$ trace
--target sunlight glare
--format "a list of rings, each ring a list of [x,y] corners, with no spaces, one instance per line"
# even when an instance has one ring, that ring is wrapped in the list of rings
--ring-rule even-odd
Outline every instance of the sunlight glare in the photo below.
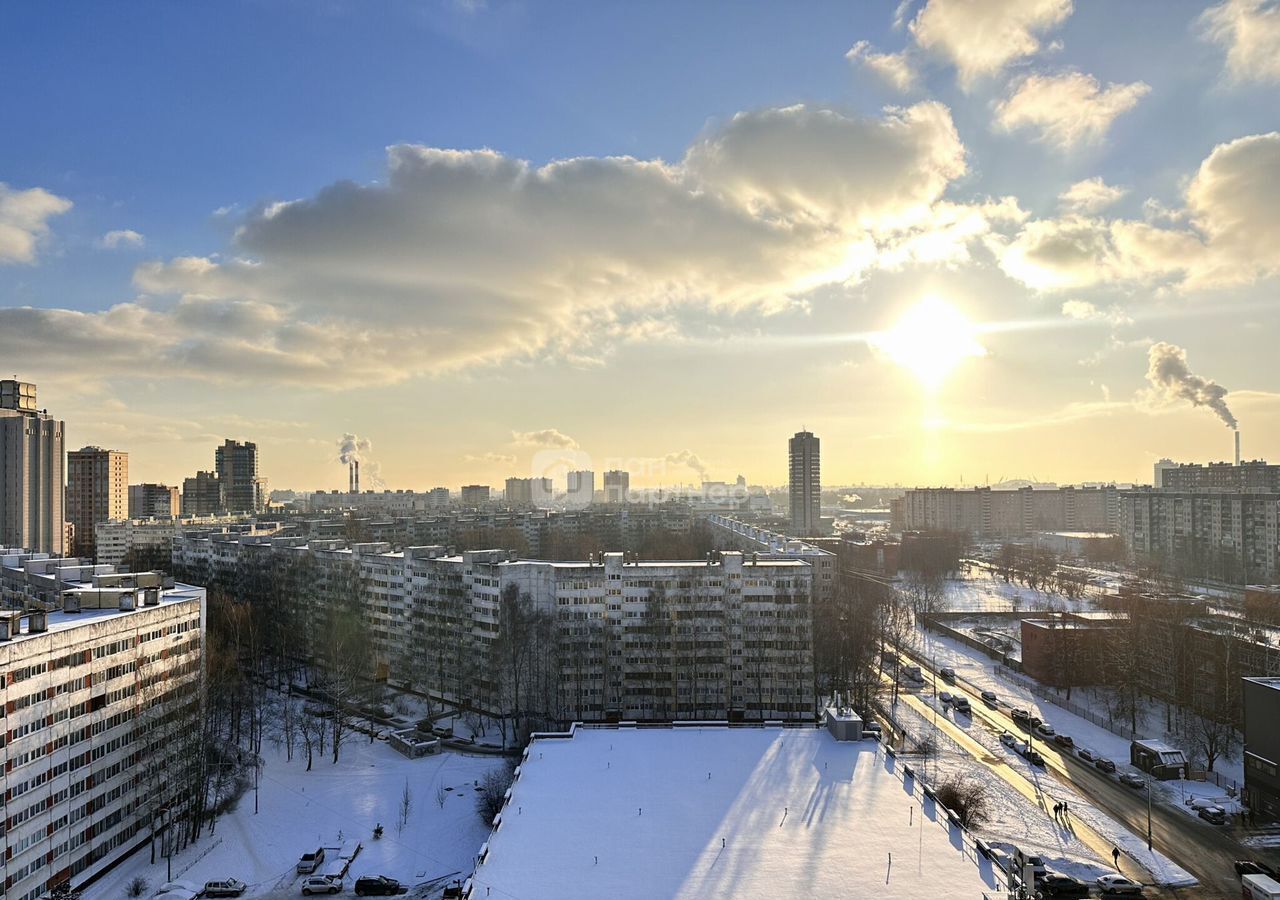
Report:
[[[911,372],[927,390],[936,391],[958,365],[967,359],[986,355],[986,348],[978,341],[973,324],[954,305],[937,297],[931,296],[922,300],[903,314],[890,330],[881,333],[873,339],[873,344],[894,362]]]

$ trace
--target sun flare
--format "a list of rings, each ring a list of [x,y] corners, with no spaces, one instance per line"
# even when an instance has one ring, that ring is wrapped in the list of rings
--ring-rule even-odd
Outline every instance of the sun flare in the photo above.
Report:
[[[977,340],[975,327],[960,310],[945,300],[930,296],[908,309],[888,331],[883,332],[874,339],[874,343],[889,359],[911,372],[924,387],[931,391],[937,390],[953,371],[966,359],[985,356],[986,348]]]

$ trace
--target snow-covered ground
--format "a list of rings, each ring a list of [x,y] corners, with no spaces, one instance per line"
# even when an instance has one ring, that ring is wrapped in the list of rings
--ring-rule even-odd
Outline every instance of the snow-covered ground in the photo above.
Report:
[[[1059,595],[1055,595],[1007,582],[978,566],[968,565],[964,571],[964,578],[947,580],[942,605],[943,610],[962,612],[995,612],[1028,611],[1055,609],[1077,610],[1090,608],[1091,602],[1085,599],[1070,601]]]
[[[654,899],[659,898],[817,898],[890,896],[902,900],[979,897],[997,887],[999,873],[958,830],[939,824],[937,807],[922,800],[918,785],[900,780],[900,764],[883,756],[874,742],[838,743],[823,729],[686,727],[655,729],[578,729],[571,739],[536,739],[475,879],[477,897]]]
[[[362,737],[344,746],[338,765],[317,757],[312,772],[305,772],[305,758],[296,754],[289,763],[282,752],[264,746],[266,761],[260,782],[259,811],[255,816],[253,788],[242,797],[236,809],[218,818],[215,829],[172,859],[173,877],[201,885],[210,880],[233,877],[249,883],[248,896],[296,896],[301,878],[293,872],[301,853],[357,840],[364,845],[347,875],[347,893],[360,874],[383,874],[413,885],[457,871],[466,877],[489,830],[476,814],[475,782],[501,761],[446,752],[410,761],[379,740],[371,744]],[[85,900],[125,898],[125,887],[138,875],[148,880],[149,894],[167,880],[164,859],[151,866],[145,847],[87,890]],[[403,831],[397,829],[398,809],[407,782],[411,793],[411,811]],[[371,831],[381,822],[384,836],[375,841]],[[444,806],[437,804],[437,786],[444,788]]]
[[[1130,740],[1071,712],[1033,693],[1023,678],[996,674],[994,661],[977,651],[951,639],[927,632],[917,634],[917,651],[922,657],[935,661],[938,667],[947,666],[954,668],[961,680],[980,690],[993,690],[1002,701],[1028,710],[1054,726],[1058,732],[1072,737],[1077,748],[1087,748],[1116,763],[1118,773],[1129,771],[1146,777],[1144,773],[1129,764]],[[1157,798],[1191,816],[1198,814],[1186,801],[1197,799],[1211,800],[1232,815],[1240,812],[1239,802],[1214,783],[1189,780],[1152,781]],[[1148,704],[1138,722],[1152,738],[1163,738],[1163,716],[1158,708]],[[1239,760],[1219,760],[1215,766],[1223,775],[1242,781],[1243,775]],[[1093,710],[1088,690],[1073,691],[1072,701]],[[1105,708],[1096,708],[1095,712],[1105,716]]]

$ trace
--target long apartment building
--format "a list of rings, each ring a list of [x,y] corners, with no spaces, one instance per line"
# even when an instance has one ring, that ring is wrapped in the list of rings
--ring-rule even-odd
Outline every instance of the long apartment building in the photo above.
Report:
[[[153,573],[116,573],[112,567],[14,549],[0,549],[0,761],[0,798],[4,825],[0,840],[0,893],[12,900],[35,900],[63,881],[81,885],[181,817],[186,809],[189,767],[195,758],[189,742],[198,734],[205,590],[168,582]]]
[[[902,498],[891,503],[893,527],[903,531],[925,531],[936,530],[965,532],[975,537],[1012,538],[1027,536],[1043,531],[1072,531],[1116,534],[1118,528],[1120,492],[1114,484],[1094,487],[1068,487],[1001,489],[987,488],[919,488],[907,490]]]
[[[552,720],[736,718],[806,718],[814,714],[811,624],[815,569],[801,558],[757,559],[732,551],[697,561],[646,562],[622,553],[605,553],[589,561],[559,562],[525,559],[497,549],[451,554],[441,546],[411,547],[396,553],[382,543],[348,545],[338,540],[256,539],[228,535],[174,537],[174,569],[193,579],[247,585],[272,580],[244,576],[256,566],[279,574],[301,623],[288,631],[297,638],[297,651],[316,656],[306,637],[335,602],[357,599],[375,646],[370,668],[394,683],[490,711],[510,711],[515,702],[501,679],[503,630],[500,606],[505,591],[514,590],[547,627],[533,656],[554,660],[550,674],[521,690],[544,692],[519,702]]]
[[[800,559],[810,563],[814,572],[814,602],[820,604],[834,600],[837,579],[838,559],[836,554],[803,540],[788,536],[720,514],[710,514],[705,517],[718,546],[740,550],[762,559]]]
[[[1165,489],[1141,488],[1120,493],[1119,533],[1132,555],[1163,563],[1191,577],[1209,577],[1242,584],[1280,580],[1280,492],[1259,489],[1240,491],[1216,489],[1180,490],[1169,488],[1166,471]]]
[[[212,515],[166,518],[133,518],[100,523],[95,526],[97,562],[119,567],[129,560],[147,560],[147,566],[167,569],[174,534],[193,532],[227,532],[254,535],[270,535],[278,533],[284,526],[278,522],[261,522],[236,515]]]

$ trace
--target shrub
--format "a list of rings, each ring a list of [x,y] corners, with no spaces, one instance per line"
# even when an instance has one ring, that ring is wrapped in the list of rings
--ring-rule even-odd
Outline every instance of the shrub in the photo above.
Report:
[[[953,775],[937,785],[935,789],[936,801],[955,813],[961,824],[968,830],[979,826],[989,818],[990,806],[986,792],[982,784],[971,776]]]

